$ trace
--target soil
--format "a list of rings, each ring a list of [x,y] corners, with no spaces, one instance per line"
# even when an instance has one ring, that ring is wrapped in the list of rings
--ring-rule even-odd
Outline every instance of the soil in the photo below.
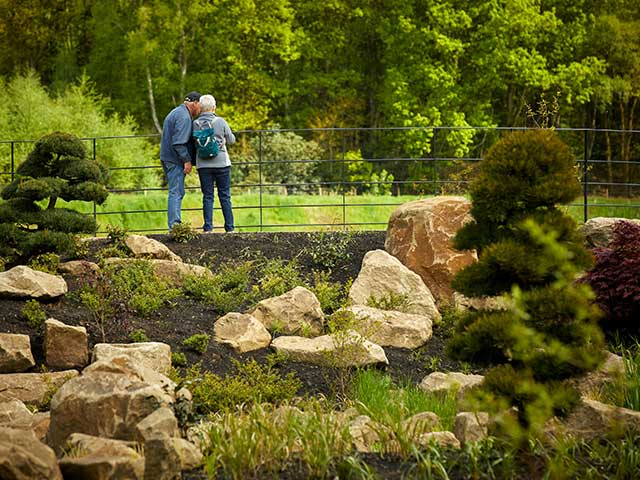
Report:
[[[213,307],[183,295],[146,318],[138,316],[124,305],[117,312],[115,318],[104,334],[108,343],[130,343],[129,333],[142,328],[150,341],[160,341],[170,345],[173,352],[184,351],[190,364],[201,362],[202,369],[222,376],[235,371],[233,360],[243,361],[252,357],[262,363],[271,352],[268,348],[244,354],[238,354],[225,345],[218,344],[213,340],[212,329],[218,316]],[[296,260],[303,275],[308,278],[321,267],[317,260],[318,249],[324,246],[336,245],[345,239],[345,232],[326,232],[322,233],[231,233],[202,234],[185,243],[177,243],[164,234],[150,236],[162,242],[186,262],[209,266],[214,271],[223,264],[261,256],[270,259]],[[424,346],[416,350],[384,348],[390,364],[384,370],[397,381],[418,383],[435,369],[445,371],[460,370],[460,364],[446,357],[444,350],[448,332],[435,326],[433,338]],[[71,293],[57,300],[41,304],[48,318],[53,318],[70,325],[86,326],[90,339],[90,347],[104,340],[89,312],[73,295],[88,280],[65,275]],[[349,233],[348,253],[340,256],[331,270],[331,281],[344,282],[357,278],[364,255],[370,250],[384,249],[385,231]],[[30,328],[21,313],[26,301],[0,299],[0,332],[30,334],[36,364],[33,371],[40,371],[44,362],[42,328]],[[333,372],[326,368],[300,363],[286,362],[278,366],[283,376],[292,371],[302,382],[301,395],[313,395],[322,394],[330,397],[336,393],[336,385],[332,384]],[[210,333],[211,339],[207,351],[202,355],[185,349],[182,345],[183,340],[197,333]],[[109,239],[97,239],[90,242],[91,260],[99,249],[108,245]],[[378,470],[383,470],[389,466],[383,463]]]

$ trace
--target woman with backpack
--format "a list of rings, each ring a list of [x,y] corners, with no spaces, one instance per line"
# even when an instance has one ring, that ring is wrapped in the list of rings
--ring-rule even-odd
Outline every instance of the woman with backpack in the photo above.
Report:
[[[235,230],[230,193],[231,182],[230,161],[227,146],[235,143],[235,136],[226,121],[221,117],[216,116],[216,99],[211,95],[202,95],[199,101],[201,113],[197,119],[193,121],[193,135],[196,147],[197,155],[196,167],[198,172],[203,198],[203,215],[204,221],[203,228],[204,232],[213,232],[213,216],[214,186],[217,187],[219,200],[224,219],[224,228],[227,233]]]

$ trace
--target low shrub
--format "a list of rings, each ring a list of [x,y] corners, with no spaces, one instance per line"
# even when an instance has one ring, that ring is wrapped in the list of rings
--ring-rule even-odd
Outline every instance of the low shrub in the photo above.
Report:
[[[133,331],[129,334],[129,339],[134,343],[142,343],[150,341],[144,329],[138,329]]]
[[[313,273],[313,285],[310,289],[316,296],[320,304],[322,311],[326,314],[330,314],[347,305],[348,300],[348,295],[352,281],[349,281],[344,284],[336,282],[331,282],[329,278],[330,276],[329,272],[323,271],[317,271]]]
[[[46,313],[42,309],[39,302],[34,299],[26,301],[24,306],[21,312],[22,317],[26,319],[28,325],[32,328],[39,328],[43,326],[46,319]]]
[[[198,353],[203,354],[205,353],[208,347],[210,339],[210,335],[206,334],[194,334],[188,338],[183,341],[183,346],[184,346]]]
[[[173,367],[184,367],[188,364],[186,354],[182,352],[172,352],[171,355],[171,363]]]
[[[169,233],[169,236],[172,241],[179,243],[186,243],[198,237],[198,232],[194,230],[190,224],[186,223],[176,223],[174,225]]]
[[[30,259],[28,263],[28,266],[33,269],[54,275],[57,274],[58,269],[60,262],[60,256],[54,253],[49,252],[38,255]]]
[[[323,270],[330,271],[340,263],[348,261],[351,257],[351,253],[349,249],[354,233],[346,231],[347,232],[330,232],[332,233],[321,232],[317,234],[308,234],[309,244],[304,251],[309,255],[315,265]]]

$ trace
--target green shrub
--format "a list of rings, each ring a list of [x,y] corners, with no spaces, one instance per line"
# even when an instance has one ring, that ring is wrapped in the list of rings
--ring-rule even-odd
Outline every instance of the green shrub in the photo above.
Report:
[[[259,276],[258,285],[259,289],[258,292],[259,300],[281,295],[298,286],[305,285],[301,277],[297,260],[286,261],[281,259],[264,260],[264,261],[258,265],[256,274]]]
[[[310,289],[316,296],[320,304],[322,311],[326,314],[331,314],[336,311],[345,306],[348,300],[348,294],[352,282],[348,281],[345,285],[337,282],[331,282],[329,279],[329,271],[313,272],[313,285]]]
[[[188,338],[183,341],[183,346],[184,346],[201,354],[205,353],[208,347],[210,339],[210,335],[206,334],[195,334]]]
[[[22,317],[26,319],[28,324],[32,328],[39,328],[43,326],[46,319],[46,313],[42,309],[38,301],[34,299],[26,301],[24,306],[21,312]]]
[[[353,236],[352,232],[322,232],[318,233],[308,233],[309,245],[305,247],[305,251],[311,258],[315,265],[325,270],[331,270],[340,263],[348,262],[351,257],[351,253],[349,249]]]
[[[185,353],[181,352],[172,352],[171,356],[171,360],[172,366],[177,367],[185,367],[187,364],[187,358]]]
[[[217,313],[222,315],[232,311],[239,311],[253,301],[255,293],[250,287],[251,276],[253,269],[251,261],[236,265],[226,264],[219,271],[212,275],[185,275],[183,290],[186,294],[200,300],[213,305]]]
[[[186,223],[177,223],[173,225],[173,226],[169,234],[170,239],[178,243],[185,243],[190,241],[198,237],[198,233],[194,230],[190,224]]]
[[[203,414],[207,414],[235,407],[242,404],[246,405],[265,402],[276,403],[293,398],[302,384],[292,372],[285,377],[283,377],[269,365],[260,365],[255,360],[251,359],[242,364],[234,359],[234,365],[236,372],[223,378],[210,372],[202,372],[197,365],[189,369],[186,376],[185,383],[193,395],[194,411]]]
[[[57,274],[58,269],[60,262],[60,256],[54,253],[44,253],[34,257],[29,260],[28,266],[35,270],[37,270],[54,275]]]
[[[142,343],[150,341],[144,329],[138,329],[133,331],[129,334],[129,339],[134,343]]]
[[[367,301],[367,305],[371,307],[383,310],[387,310],[407,312],[411,306],[411,302],[409,296],[406,294],[398,294],[394,292],[390,292],[378,297],[372,296]]]

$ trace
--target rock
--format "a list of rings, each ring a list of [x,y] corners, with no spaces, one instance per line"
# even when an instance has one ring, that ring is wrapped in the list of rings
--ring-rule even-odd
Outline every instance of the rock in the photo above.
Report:
[[[136,440],[139,435],[137,427],[140,422],[157,409],[172,405],[174,401],[173,394],[176,385],[166,377],[135,362],[129,357],[116,357],[109,360],[98,361],[85,368],[81,376],[72,379],[63,385],[52,398],[50,407],[51,421],[48,436],[48,443],[58,453],[63,448],[66,440],[73,432],[121,440]]]
[[[144,479],[144,467],[145,461],[135,443],[97,437],[78,433],[74,433],[68,439],[64,455],[59,462],[60,467],[65,479],[102,480],[120,479],[139,480]]]
[[[43,272],[34,270],[26,266],[19,265],[5,272],[0,272],[0,297],[21,298],[50,299],[56,298],[67,293],[67,284],[61,276],[53,275]]]
[[[127,246],[136,258],[149,258],[167,260],[175,262],[182,262],[181,257],[174,253],[167,247],[159,241],[140,235],[135,235],[131,234],[126,237],[125,242]]]
[[[344,311],[351,312],[355,317],[354,329],[363,336],[372,342],[381,346],[387,346],[412,349],[417,348],[425,344],[432,337],[432,321],[425,316],[395,311],[382,310],[367,306],[357,305],[344,308]]]
[[[6,401],[0,402],[0,426],[12,428],[22,428],[31,426],[33,415],[31,411],[27,408],[23,402],[17,399],[13,399]]]
[[[353,305],[367,305],[371,298],[380,299],[393,295],[406,297],[408,304],[405,312],[425,316],[431,319],[434,323],[440,321],[441,316],[435,304],[433,296],[420,277],[402,264],[399,260],[382,250],[374,250],[367,253],[364,257],[362,267],[358,276],[350,288],[349,297]]]
[[[484,380],[484,376],[480,375],[469,374],[469,375],[458,372],[443,373],[441,372],[433,372],[423,379],[419,386],[424,391],[435,393],[445,393],[451,390],[457,390],[457,395],[459,399],[463,397],[466,392],[472,388],[481,384]]]
[[[268,330],[286,334],[295,334],[309,336],[319,335],[323,332],[324,318],[319,301],[313,293],[306,288],[298,286],[282,295],[260,301],[251,314],[263,324]]]
[[[385,243],[385,250],[398,259],[411,270],[419,275],[435,298],[438,304],[451,303],[452,297],[451,279],[459,270],[477,261],[476,251],[457,251],[452,246],[452,238],[461,227],[472,220],[470,213],[471,202],[463,197],[439,196],[434,198],[411,201],[400,206],[392,213],[388,224]]]
[[[453,293],[452,301],[453,307],[458,310],[503,310],[508,309],[508,303],[506,299],[500,296],[484,297],[467,297],[457,291]]]
[[[285,355],[292,361],[323,365],[329,365],[341,368],[351,366],[356,367],[368,365],[385,364],[389,363],[383,349],[379,346],[365,339],[353,330],[336,335],[324,335],[310,339],[296,336],[282,336],[274,339],[270,345],[278,352]]]
[[[58,270],[60,273],[67,274],[80,277],[91,276],[95,274],[100,271],[100,267],[96,263],[85,260],[73,260],[71,261],[63,262],[58,266]]]
[[[145,474],[144,478],[147,480],[172,480],[180,477],[181,470],[191,470],[199,466],[202,462],[203,458],[201,453],[194,445],[184,439],[168,437],[160,434],[155,434],[145,442]]]
[[[489,414],[485,412],[459,412],[454,419],[454,426],[453,433],[462,445],[467,443],[479,441],[488,437]]]
[[[26,430],[6,428],[0,427],[0,477],[4,479],[11,479],[22,480],[33,479],[62,480],[62,476],[53,450],[37,439],[33,432]]]
[[[440,424],[440,419],[437,414],[430,412],[420,412],[403,421],[401,425],[401,430],[407,434],[411,438],[419,438],[422,434],[434,431]]]
[[[380,443],[380,437],[379,432],[382,426],[373,421],[368,415],[360,415],[349,422],[349,432],[351,436],[353,445],[356,451],[363,453],[369,453],[373,452],[375,444]]]
[[[608,247],[613,237],[613,228],[616,223],[622,221],[627,221],[633,223],[640,224],[640,220],[638,219],[615,218],[601,217],[597,217],[587,220],[583,225],[579,226],[579,230],[585,239],[585,245],[589,248],[597,248]]]
[[[171,369],[171,349],[169,345],[159,342],[139,342],[141,343],[123,344],[112,344],[100,343],[95,345],[92,354],[92,362],[103,361],[107,361],[116,357],[125,356],[131,358],[134,362],[164,375],[168,374]]]
[[[217,320],[214,324],[214,337],[216,342],[229,345],[238,353],[243,353],[268,347],[271,341],[271,336],[264,324],[251,315],[232,312],[225,315]]]
[[[154,411],[142,420],[135,426],[138,434],[138,440],[143,443],[153,435],[159,433],[171,437],[180,437],[180,432],[177,420],[172,409],[168,407],[163,407]]]
[[[0,375],[0,401],[6,401],[14,399],[20,400],[27,405],[31,405],[41,408],[47,408],[52,396],[65,382],[78,375],[78,371],[74,370],[65,370],[67,371],[40,373],[21,373]]]
[[[23,372],[34,366],[35,362],[31,350],[30,339],[29,335],[4,333],[0,333],[0,373],[18,373]]]
[[[452,432],[446,431],[441,431],[437,432],[432,432],[421,434],[417,442],[418,444],[426,447],[427,446],[432,443],[434,443],[440,447],[450,447],[458,449],[461,447],[460,443],[456,437]]]
[[[185,263],[181,261],[175,261],[159,259],[150,259],[146,261],[151,263],[157,276],[176,286],[183,286],[185,275],[206,276],[213,275],[209,269],[201,266]],[[105,264],[121,264],[140,260],[128,258],[121,258],[113,257],[105,260]]]
[[[52,318],[45,321],[45,337],[44,341],[45,357],[45,362],[48,367],[56,369],[83,368],[88,362],[88,338],[86,328],[81,326],[70,326]]]
[[[582,376],[569,379],[567,383],[576,388],[582,397],[592,398],[593,396],[597,398],[606,384],[614,382],[622,377],[625,371],[624,360],[623,358],[610,352],[606,352],[606,358],[602,365],[597,369]]]

